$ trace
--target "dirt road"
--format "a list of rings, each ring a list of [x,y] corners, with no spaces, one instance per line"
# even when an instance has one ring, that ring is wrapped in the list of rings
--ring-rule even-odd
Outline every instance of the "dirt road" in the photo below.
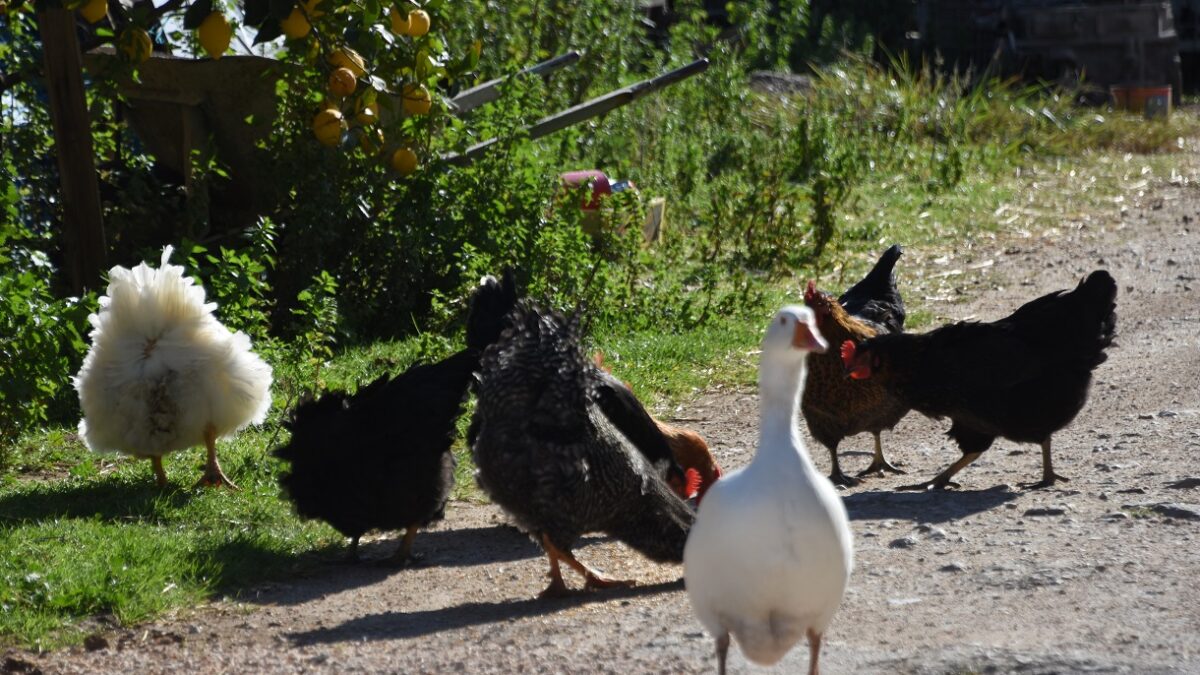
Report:
[[[1102,214],[1065,218],[1056,232],[1019,233],[942,251],[909,251],[898,266],[909,306],[930,308],[941,317],[995,319],[1042,292],[1074,285],[1088,270],[1104,266],[1118,279],[1119,345],[1098,372],[1090,403],[1071,427],[1055,437],[1055,468],[1072,481],[1041,492],[1015,487],[1040,476],[1040,450],[1001,441],[961,475],[962,491],[929,494],[895,493],[895,485],[930,477],[959,455],[942,434],[948,425],[912,414],[884,441],[890,457],[909,469],[910,476],[876,478],[843,493],[853,522],[858,558],[849,593],[827,639],[822,661],[827,673],[1147,673],[1200,672],[1200,281],[1200,186],[1162,183]],[[690,612],[677,567],[656,566],[615,544],[595,537],[577,551],[581,558],[616,576],[638,578],[639,588],[547,602],[532,599],[545,583],[546,564],[538,549],[490,506],[457,504],[437,529],[416,539],[426,565],[412,569],[331,565],[314,576],[273,585],[153,625],[105,634],[91,646],[41,656],[10,652],[8,666],[54,672],[236,672],[703,673],[713,671],[712,644]],[[713,389],[680,413],[702,430],[728,468],[748,462],[755,445],[757,404],[754,392]],[[732,657],[731,672],[799,673],[807,666],[807,650],[800,646],[774,669],[749,668],[738,654]],[[862,469],[869,459],[870,437],[864,434],[843,444],[846,471]],[[366,544],[366,554],[382,558],[395,544],[389,540]],[[825,450],[810,443],[817,464],[828,466]]]

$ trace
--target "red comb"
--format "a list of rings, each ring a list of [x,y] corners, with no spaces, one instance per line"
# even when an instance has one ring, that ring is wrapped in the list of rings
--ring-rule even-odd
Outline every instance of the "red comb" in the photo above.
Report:
[[[695,468],[690,468],[685,471],[685,486],[684,493],[690,498],[698,493],[702,480],[701,476]]]
[[[810,302],[814,298],[816,294],[816,289],[814,280],[809,280],[805,294],[805,301]]]
[[[850,367],[856,355],[856,344],[851,340],[847,340],[843,342],[841,349],[841,357],[846,368]]]

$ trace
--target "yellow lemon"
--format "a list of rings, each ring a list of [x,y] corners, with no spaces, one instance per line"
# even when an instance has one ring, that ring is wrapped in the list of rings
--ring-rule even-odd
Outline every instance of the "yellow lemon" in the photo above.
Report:
[[[425,10],[418,9],[409,13],[408,18],[408,34],[415,38],[421,37],[428,33],[431,25],[431,19],[429,14]]]
[[[365,62],[361,55],[349,47],[342,47],[332,52],[328,57],[328,62],[336,68],[344,67],[350,69],[356,78],[360,78],[364,76],[366,72],[365,67]]]
[[[404,111],[410,115],[422,115],[426,114],[430,111],[432,103],[430,93],[424,85],[414,84],[409,84],[404,87],[402,91],[402,106]]]
[[[221,12],[211,12],[202,22],[197,30],[197,38],[202,48],[214,59],[218,59],[228,50],[233,32],[232,27]]]
[[[118,38],[117,42],[118,50],[128,62],[138,65],[149,59],[152,49],[152,42],[148,33],[143,28],[131,27],[123,31]]]
[[[339,144],[346,125],[341,112],[335,109],[325,109],[318,113],[312,121],[312,130],[318,141],[324,145],[332,147]]]
[[[389,11],[390,21],[390,29],[393,34],[398,35],[408,35],[410,23],[409,15],[398,7],[393,5]]]
[[[399,148],[393,154],[391,158],[391,165],[393,169],[402,175],[408,175],[414,172],[418,165],[418,158],[415,152],[408,148]]]
[[[328,81],[328,89],[332,95],[342,97],[348,96],[354,92],[357,84],[357,80],[353,72],[349,68],[341,67],[334,70],[330,75]]]
[[[293,8],[288,17],[280,22],[281,30],[288,39],[297,39],[305,37],[310,31],[311,27],[303,12],[298,8]]]
[[[95,23],[104,18],[107,14],[107,0],[88,0],[80,9],[81,16],[89,23]]]

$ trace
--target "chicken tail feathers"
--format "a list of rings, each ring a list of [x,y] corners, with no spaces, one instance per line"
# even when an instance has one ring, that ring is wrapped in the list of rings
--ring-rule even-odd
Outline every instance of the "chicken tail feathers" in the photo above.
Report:
[[[1093,368],[1103,363],[1108,357],[1103,351],[1113,344],[1116,333],[1116,322],[1115,301],[1118,290],[1114,279],[1106,270],[1095,270],[1079,286],[1076,292],[1080,295],[1083,309],[1082,324],[1090,334],[1090,344],[1085,344],[1085,354],[1088,358],[1089,366]]]
[[[889,332],[897,333],[902,331],[906,316],[902,298],[896,286],[894,268],[903,251],[899,244],[894,244],[884,252],[874,266],[866,276],[839,297],[838,301],[849,314],[877,324]]]
[[[512,268],[505,268],[500,281],[490,275],[483,277],[468,301],[470,306],[467,322],[466,339],[468,348],[481,351],[498,340],[501,333],[506,326],[506,318],[516,304],[517,300],[516,282]]]

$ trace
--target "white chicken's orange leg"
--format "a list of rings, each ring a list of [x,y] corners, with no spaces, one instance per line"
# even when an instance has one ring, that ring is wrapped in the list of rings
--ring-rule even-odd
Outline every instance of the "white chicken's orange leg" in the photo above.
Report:
[[[216,448],[216,435],[215,428],[210,424],[204,430],[205,443],[207,448],[207,459],[205,469],[198,485],[217,487],[225,486],[235,491],[239,489],[223,472],[217,459]]]
[[[165,488],[168,484],[168,479],[164,469],[162,457],[153,454],[150,458],[156,478],[157,483],[160,488]]]
[[[809,675],[819,675],[819,657],[822,639],[822,635],[811,630],[808,630],[807,634],[810,650],[810,660]]]

